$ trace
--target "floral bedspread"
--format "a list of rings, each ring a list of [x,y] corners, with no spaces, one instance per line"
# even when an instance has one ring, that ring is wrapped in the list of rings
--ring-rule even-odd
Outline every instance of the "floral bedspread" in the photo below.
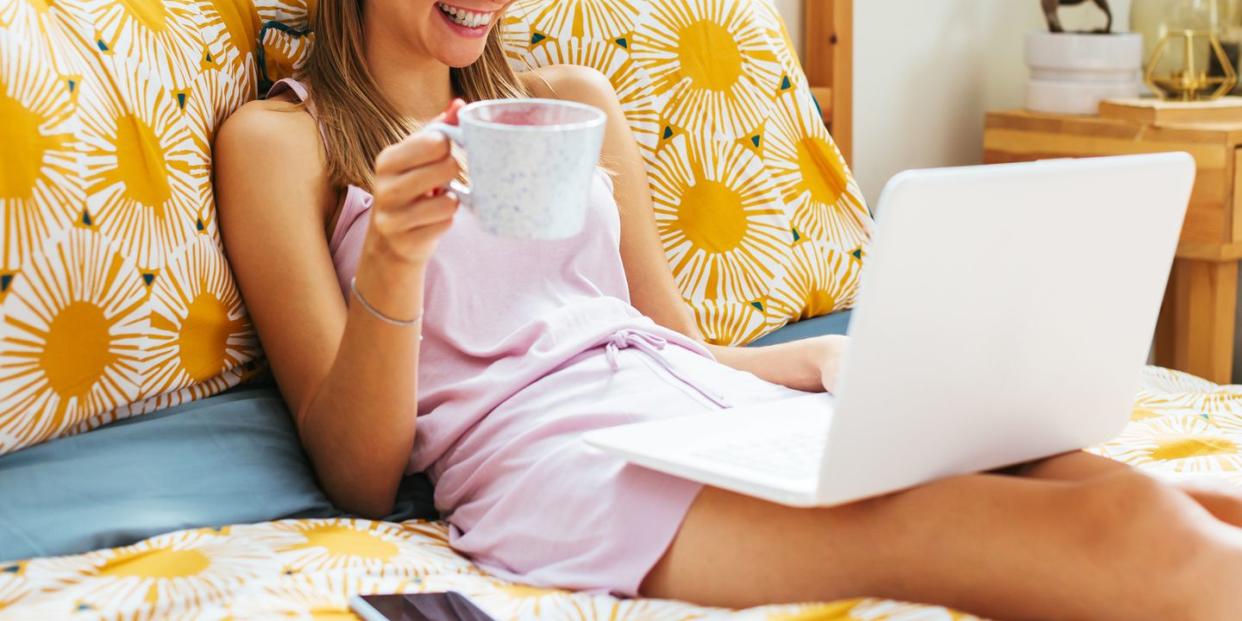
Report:
[[[792,620],[925,621],[970,618],[944,609],[874,600],[757,608],[743,611],[712,610],[672,601],[630,600],[533,588],[492,579],[449,549],[446,529],[442,523],[415,521],[400,524],[343,519],[335,520],[295,520],[177,532],[156,537],[131,546],[73,556],[35,559],[0,566],[0,619],[309,619],[322,620],[351,619],[346,602],[351,594],[381,592],[456,591],[466,595],[497,619],[561,619],[577,621],[674,621],[723,618],[762,621]],[[1093,450],[1167,476],[1218,478],[1242,483],[1242,387],[1221,387],[1180,373],[1150,368],[1136,402],[1132,422],[1120,438]]]

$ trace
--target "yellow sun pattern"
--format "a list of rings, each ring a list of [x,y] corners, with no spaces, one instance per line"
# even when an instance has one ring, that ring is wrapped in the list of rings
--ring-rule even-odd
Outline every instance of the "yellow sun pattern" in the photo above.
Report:
[[[653,197],[656,220],[666,253],[683,294],[693,305],[705,300],[749,301],[764,296],[782,264],[781,257],[788,252],[790,229],[781,203],[759,158],[739,145],[682,135],[660,150],[653,165]]]
[[[278,23],[295,30],[304,31],[309,29],[313,14],[318,10],[318,0],[227,0],[234,2],[249,3],[258,15],[261,24]]]
[[[1104,455],[1146,467],[1158,472],[1177,474],[1188,473],[1221,473],[1242,484],[1242,428],[1229,429],[1212,423],[1205,413],[1198,415],[1167,415],[1133,422],[1122,436],[1100,448]]]
[[[568,64],[592,67],[603,73],[615,87],[618,98],[634,137],[646,158],[650,159],[655,153],[661,131],[660,118],[656,108],[656,100],[650,79],[642,68],[630,58],[623,47],[614,42],[586,42],[574,39],[567,41],[551,40],[534,45],[510,47],[508,52],[512,62],[520,71],[553,65]]]
[[[646,3],[641,0],[559,0],[551,3],[546,0],[518,0],[507,10],[507,14],[524,22],[541,24],[542,35],[559,39],[575,39],[583,41],[612,41],[633,31],[635,20],[639,13],[639,5]]]
[[[266,583],[260,588],[247,590],[217,610],[206,610],[200,618],[245,619],[309,619],[313,621],[357,621],[357,617],[349,611],[349,594],[377,594],[414,593],[426,590],[422,580],[415,578],[384,577],[358,572],[322,572],[308,575],[296,574]]]
[[[765,34],[769,39],[782,41],[784,44],[774,46],[781,68],[793,81],[792,87],[803,89],[807,87],[808,83],[797,55],[798,46],[794,42],[786,24],[775,3],[765,2],[753,2],[758,26],[764,29]]]
[[[210,153],[216,131],[226,118],[228,112],[238,107],[241,93],[221,84],[223,80],[220,70],[210,70],[198,75],[186,96],[186,123],[193,149],[197,152]],[[215,222],[211,185],[197,186],[199,196],[194,202],[199,205],[200,215],[207,227],[201,232],[214,237],[216,232],[212,227]],[[205,158],[193,163],[192,178],[211,177],[211,159]],[[247,77],[253,85],[254,75]],[[195,219],[196,232],[199,227]]]
[[[259,46],[258,35],[260,28],[259,16],[250,2],[238,0],[207,0],[197,2],[202,11],[201,24],[207,51],[211,56],[210,60],[204,57],[201,61],[216,64],[225,74],[224,80],[241,88],[233,89],[241,96],[251,96],[254,87],[255,53]]]
[[[30,582],[25,575],[25,563],[12,563],[5,565],[0,565],[0,615],[3,615],[5,609],[16,602],[29,596],[31,592]]]
[[[4,159],[0,169],[0,247],[4,248],[0,262],[0,277],[11,276],[42,242],[74,222],[74,206],[86,203],[81,177],[75,173],[76,159],[74,136],[76,129],[74,86],[61,78],[38,51],[25,42],[0,30],[0,143],[6,151],[21,153],[20,158]],[[0,283],[0,296],[5,295],[4,287]]]
[[[143,384],[149,392],[161,395],[175,395],[181,386],[188,393],[181,398],[187,401],[222,390],[237,382],[235,375],[245,362],[257,356],[257,340],[249,324],[238,291],[232,285],[224,257],[209,237],[201,236],[170,260],[155,278],[151,287],[151,344]]]
[[[665,101],[665,112],[671,123],[706,136],[735,139],[743,138],[769,116],[782,74],[776,50],[784,42],[770,40],[754,13],[755,2],[731,0],[687,0],[683,2],[649,2],[651,13],[638,25],[634,37],[634,57],[651,74],[658,95]]]
[[[135,257],[140,269],[155,271],[166,259],[165,253],[186,244],[196,233],[196,221],[201,195],[198,190],[210,184],[189,132],[174,97],[142,72],[142,66],[132,60],[104,58],[113,75],[111,89],[91,88],[83,93],[81,118],[85,127],[83,164],[88,195],[86,207],[90,218],[107,234],[125,246],[125,252]]]
[[[705,300],[697,303],[691,303],[695,310],[696,321],[707,342],[714,345],[731,346],[752,341],[767,333],[768,321],[762,301],[746,303],[727,301]]]
[[[23,266],[1,308],[3,337],[0,341],[0,454],[68,432],[97,415],[134,401],[139,395],[142,344],[147,328],[145,290],[137,269],[106,236],[90,229],[74,226],[63,232],[57,240]]]
[[[81,25],[75,17],[54,8],[54,2],[49,0],[10,0],[0,3],[0,30],[24,42],[37,51],[41,61],[53,67],[64,76],[81,75],[81,56],[76,48],[77,33],[72,29]]]
[[[199,31],[203,9],[193,0],[56,0],[48,3],[65,14],[76,16],[92,27],[89,40],[102,56],[141,59],[145,67],[152,71],[152,77],[158,86],[171,92],[185,88],[197,72],[200,58],[207,50]]]
[[[455,565],[457,572],[478,573],[475,568],[455,554],[439,531],[417,522],[399,524],[346,519],[342,520],[313,520],[279,523],[267,541],[275,546],[284,565],[286,575],[307,574],[328,570],[363,569],[374,575],[407,578],[443,573]]]
[[[794,90],[779,97],[777,104],[782,113],[769,118],[765,153],[773,171],[773,178],[791,215],[791,221],[800,236],[829,241],[845,248],[855,248],[866,244],[869,238],[871,218],[858,186],[818,115],[809,94],[799,90]]]
[[[268,30],[264,33],[262,42],[265,53],[264,74],[274,81],[282,77],[292,77],[298,75],[309,57],[309,53],[315,38],[313,32],[301,35],[280,30]]]
[[[43,18],[47,13],[47,3],[39,0],[0,2],[0,29],[12,34],[37,35],[42,29],[41,23]]]
[[[140,608],[157,604],[174,610],[190,606],[202,606],[226,600],[235,589],[265,574],[267,557],[262,549],[247,545],[237,545],[242,539],[231,537],[231,528],[184,531],[156,537],[131,546],[96,552],[74,557],[55,559],[57,572],[68,575],[72,582],[65,590],[79,604],[98,611],[118,607]]]
[[[57,437],[224,390],[254,371],[258,348],[223,256],[214,211],[210,169],[211,138],[222,119],[255,95],[258,15],[250,0],[0,0],[0,167],[0,454]]]
[[[795,321],[815,317],[853,306],[857,292],[862,261],[850,253],[830,244],[814,240],[805,240],[795,244],[791,267],[778,282],[768,300],[768,318],[791,318]]]
[[[612,82],[646,162],[664,245],[683,296],[692,304],[699,325],[710,332],[715,343],[744,344],[798,319],[847,309],[855,297],[856,271],[810,264],[795,248],[809,240],[844,249],[862,263],[871,230],[871,217],[858,188],[823,123],[797,59],[789,33],[773,4],[767,0],[689,0],[682,2],[647,0],[577,0],[570,2],[518,0],[503,19],[500,35],[513,68],[521,70],[560,64],[586,65],[602,72]],[[790,279],[816,282],[817,290],[834,292],[835,304],[787,301]],[[729,184],[696,183],[701,180],[720,182],[726,172]],[[582,15],[597,15],[583,26]],[[756,331],[756,312],[764,319]]]

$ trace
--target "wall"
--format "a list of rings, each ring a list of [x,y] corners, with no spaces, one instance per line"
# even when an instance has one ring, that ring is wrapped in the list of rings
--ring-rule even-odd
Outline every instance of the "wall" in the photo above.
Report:
[[[874,202],[889,177],[903,169],[978,163],[981,159],[982,120],[987,110],[1023,106],[1027,73],[1023,59],[1024,35],[1045,25],[1036,0],[861,0],[856,2],[855,171],[868,198]],[[1121,24],[1128,24],[1128,16],[1123,14]]]
[[[855,0],[856,71],[855,80],[855,173],[873,206],[887,180],[895,173],[910,168],[971,164],[980,162],[983,116],[986,110],[1023,106],[1027,73],[1023,61],[1023,39],[1026,32],[1044,27],[1037,0]],[[801,36],[801,2],[818,0],[776,0],[794,33]],[[1082,27],[1095,17],[1090,7],[1063,10],[1068,22]],[[1234,382],[1242,382],[1242,305],[1239,307]],[[1116,11],[1117,30],[1128,29],[1130,0],[1110,0]]]
[[[874,202],[891,175],[909,168],[971,164],[980,161],[983,117],[986,110],[1022,106],[1025,94],[1026,70],[1023,61],[1023,38],[1026,32],[1043,27],[1043,18],[1037,0],[855,0],[855,172],[869,200]],[[823,0],[775,0],[800,45],[802,33],[801,2]],[[1068,23],[1086,25],[1097,16],[1090,6],[1063,10]],[[1120,27],[1127,27],[1129,0],[1112,0]]]
[[[804,36],[802,20],[802,10],[803,0],[774,0],[775,4],[784,17],[793,39],[795,43],[801,51],[803,44]]]

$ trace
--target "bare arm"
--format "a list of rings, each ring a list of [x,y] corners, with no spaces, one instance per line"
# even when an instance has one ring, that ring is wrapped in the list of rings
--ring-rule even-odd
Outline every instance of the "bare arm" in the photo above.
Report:
[[[413,444],[416,428],[419,327],[401,328],[379,320],[357,304],[346,305],[341,295],[324,234],[323,223],[338,197],[327,181],[316,123],[301,110],[278,101],[247,104],[223,125],[215,143],[216,188],[223,235],[231,263],[283,395],[294,415],[299,433],[327,495],[339,506],[370,517],[389,513]],[[379,158],[389,166],[383,175],[377,162],[376,203],[357,275],[357,287],[375,307],[394,318],[415,318],[421,313],[424,269],[435,240],[447,228],[457,204],[448,197],[413,199],[455,177],[457,170],[443,138],[425,137],[405,141]]]
[[[664,254],[655,221],[646,169],[614,90],[606,77],[593,70],[574,66],[557,66],[539,70],[527,79],[528,87],[538,96],[574,100],[593,105],[607,112],[608,122],[602,160],[614,174],[615,194],[620,210],[622,225],[621,253],[629,283],[632,302],[637,309],[661,325],[701,341],[703,337],[688,306],[684,303]],[[732,367],[752,373],[766,380],[802,390],[821,391],[835,383],[837,361],[846,344],[844,337],[822,337],[794,343],[762,348],[709,347],[719,361]]]

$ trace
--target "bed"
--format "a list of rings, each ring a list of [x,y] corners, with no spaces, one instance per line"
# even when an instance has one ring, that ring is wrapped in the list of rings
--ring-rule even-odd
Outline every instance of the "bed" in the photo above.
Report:
[[[669,601],[633,600],[544,589],[493,579],[449,548],[445,524],[435,519],[425,479],[408,479],[394,515],[381,522],[353,518],[332,507],[319,489],[278,394],[269,386],[251,386],[178,405],[165,399],[120,421],[114,414],[91,431],[45,442],[0,457],[0,560],[0,583],[0,619],[350,619],[346,599],[357,593],[451,591],[463,593],[497,619],[634,620],[742,619],[747,620],[944,620],[970,618],[941,608],[878,600],[813,603],[728,611]],[[1119,439],[1092,450],[1168,478],[1216,479],[1242,485],[1242,388],[1218,386],[1180,373],[1152,368],[1145,372],[1128,429]],[[236,71],[239,84],[267,81],[296,71],[310,42],[303,2],[266,0],[251,14],[248,2],[167,0],[171,15],[207,32],[227,32],[240,46],[234,51],[209,46],[207,55],[187,57],[214,72]],[[809,89],[836,135],[842,161],[848,158],[852,73],[849,0],[810,0],[806,3],[807,39],[806,77],[773,74],[773,89]],[[716,313],[721,340],[746,340],[775,328],[746,304],[710,304],[702,308]],[[632,41],[614,34],[574,49],[621,75],[635,70],[632,64],[613,61]],[[25,20],[41,19],[16,0],[0,0],[0,52]],[[244,88],[206,86],[207,101],[222,111],[254,96]],[[556,34],[555,26],[533,31],[516,18],[506,33],[528,49]],[[829,317],[794,323],[798,336],[844,330],[843,315],[819,312]],[[253,376],[261,369],[253,357],[239,363],[212,393]],[[637,114],[635,127],[650,129],[653,142],[680,131]],[[186,142],[205,146],[218,119],[209,115],[207,124],[187,134]],[[570,12],[550,16],[569,33],[586,29]],[[574,0],[557,6],[629,6],[629,0]],[[0,303],[22,297],[19,286],[3,295],[12,275],[0,270]],[[189,98],[173,99],[190,111],[202,103],[191,88]],[[101,0],[96,19],[105,20],[117,0]],[[106,54],[111,52],[102,30],[90,44]],[[839,255],[861,261],[865,251],[850,247]],[[776,19],[764,27],[779,39],[784,29]],[[83,227],[93,226],[90,213],[72,214]],[[205,11],[201,23],[191,20],[191,4]],[[198,230],[211,232],[212,222],[199,215]],[[838,197],[849,200],[846,174]],[[758,148],[759,142],[745,136],[743,148]],[[801,319],[807,309],[795,308],[788,319]],[[540,0],[522,0],[521,7],[536,6]],[[847,294],[833,303],[848,306]]]
[[[457,591],[469,597],[496,619],[635,620],[737,619],[742,620],[873,620],[932,621],[971,618],[944,609],[887,601],[867,600],[766,607],[740,611],[707,609],[673,601],[633,600],[541,589],[490,578],[449,548],[444,523],[419,519],[396,522],[380,522],[340,517],[319,519],[295,519],[184,530],[155,536],[132,545],[75,555],[46,557],[0,564],[0,619],[348,619],[347,598],[355,593]],[[1176,372],[1152,368],[1145,373],[1129,427],[1118,439],[1092,450],[1168,478],[1214,479],[1242,485],[1242,387],[1222,387]]]

